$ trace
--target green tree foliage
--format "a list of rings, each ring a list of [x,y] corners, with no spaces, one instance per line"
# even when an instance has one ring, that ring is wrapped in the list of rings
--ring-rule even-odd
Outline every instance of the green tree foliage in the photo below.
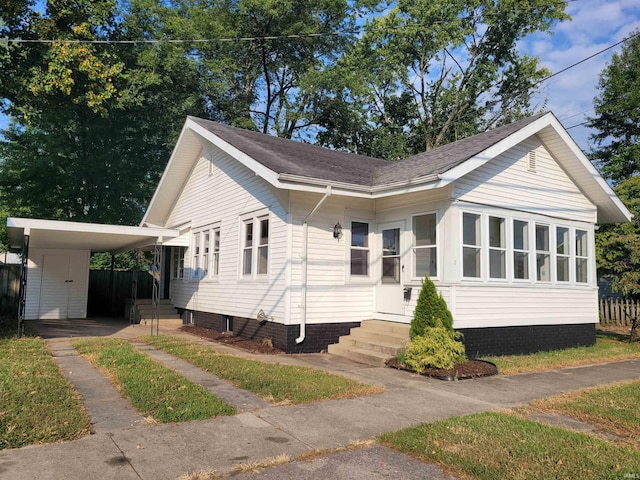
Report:
[[[437,291],[435,283],[427,277],[423,280],[421,290],[416,305],[410,329],[410,334],[411,338],[424,335],[427,328],[436,327],[441,327],[452,333],[453,331],[453,317],[445,301]]]
[[[367,32],[338,66],[342,74],[336,76],[344,82],[335,90],[335,99],[327,99],[319,140],[322,144],[363,154],[394,160],[416,154],[514,120],[532,113],[531,97],[539,81],[550,73],[539,65],[538,59],[519,54],[516,44],[525,36],[536,31],[549,31],[553,25],[568,18],[564,12],[565,4],[561,2],[504,0],[442,0],[399,0],[383,15],[371,19],[367,25]],[[355,70],[355,75],[343,74]]]
[[[594,100],[595,117],[589,119],[589,126],[598,132],[590,137],[595,142],[595,147],[590,153],[591,158],[596,162],[603,174],[616,183],[640,174],[640,36],[636,36],[624,44],[621,52],[613,54],[611,61],[600,74],[598,86],[599,94]]]
[[[616,224],[601,226],[596,235],[596,249],[598,276],[608,275],[612,276],[612,289],[627,298],[640,301],[640,174],[622,181],[614,190],[633,215],[632,221]],[[634,341],[637,337],[638,316],[636,312],[627,312],[632,320],[632,326],[630,340]]]
[[[0,77],[0,92],[4,98],[3,111],[11,116],[11,124],[3,133],[4,139],[0,144],[0,198],[8,215],[122,224],[138,223],[169,156],[171,148],[186,114],[202,112],[203,101],[197,101],[197,73],[182,53],[178,56],[167,47],[82,43],[86,40],[124,39],[139,32],[114,0],[49,0],[44,13],[34,13],[33,2],[25,2],[6,21],[13,33],[24,38],[53,39],[53,43],[13,44],[0,60],[4,74]]]

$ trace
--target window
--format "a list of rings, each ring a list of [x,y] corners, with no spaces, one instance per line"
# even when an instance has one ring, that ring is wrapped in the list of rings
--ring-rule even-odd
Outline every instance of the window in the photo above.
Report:
[[[529,279],[529,222],[518,220],[514,220],[513,225],[513,243],[514,255],[513,259],[514,269],[514,278],[520,280],[525,280]]]
[[[184,279],[184,265],[185,247],[172,247],[171,252],[171,279]]]
[[[536,273],[538,281],[551,281],[550,266],[549,230],[549,226],[536,224]]]
[[[468,213],[463,213],[463,276],[468,277],[479,278],[481,274],[480,262],[481,256],[481,219],[480,215]]]
[[[557,226],[556,231],[556,280],[559,282],[569,282],[570,280],[569,274],[570,262],[570,255],[569,228]]]
[[[505,218],[497,217],[489,216],[489,278],[506,279],[506,249],[505,226]]]
[[[215,276],[219,275],[220,247],[220,230],[220,228],[213,229],[212,259],[211,275]]]
[[[414,278],[422,278],[426,275],[433,277],[437,277],[437,258],[436,235],[436,213],[431,214],[421,215],[413,217],[413,240]]]
[[[269,219],[265,217],[253,218],[244,222],[243,235],[242,260],[242,274],[246,276],[257,275],[265,275],[268,273],[269,241]]]
[[[248,221],[244,223],[244,233],[243,256],[243,275],[251,275],[252,271],[253,242],[253,221]]]
[[[201,263],[201,274],[203,278],[207,276],[209,271],[210,247],[211,247],[210,242],[211,236],[209,231],[203,232],[203,253]]]
[[[359,222],[355,221],[351,223],[351,244],[350,267],[350,271],[351,275],[360,275],[365,276],[369,274],[368,265],[369,267],[369,224],[364,222]]]
[[[263,275],[267,274],[268,270],[268,254],[269,232],[269,219],[261,219],[259,224],[260,226],[260,234],[258,248],[258,265],[257,272],[259,275]]]
[[[200,267],[201,255],[201,237],[200,233],[195,233],[193,237],[193,249],[191,269],[191,279],[200,279],[201,277]]]
[[[575,266],[576,270],[576,283],[588,283],[588,235],[587,231],[581,230],[576,230],[575,240],[576,240]]]

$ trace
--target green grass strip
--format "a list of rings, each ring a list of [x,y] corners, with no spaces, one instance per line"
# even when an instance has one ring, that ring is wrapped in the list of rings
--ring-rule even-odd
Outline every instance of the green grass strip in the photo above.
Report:
[[[453,473],[462,473],[478,479],[546,480],[557,479],[610,479],[635,478],[640,471],[640,451],[620,447],[586,435],[548,426],[507,414],[493,413],[483,413],[426,424],[383,435],[379,438],[383,443],[405,453],[415,456],[427,462],[440,464]]]
[[[382,388],[376,386],[364,384],[348,378],[312,368],[267,363],[219,353],[204,346],[171,336],[148,336],[143,340],[155,347],[161,349],[221,378],[229,381],[237,387],[247,390],[268,401],[280,404],[298,404],[333,398],[345,398],[383,392]]]
[[[21,447],[32,444],[44,443],[75,439],[90,433],[91,424],[86,412],[81,404],[77,393],[62,373],[43,340],[31,338],[15,338],[5,337],[0,339],[0,449]]]
[[[640,439],[640,408],[638,404],[640,397],[640,381],[629,382],[594,388],[577,392],[572,392],[533,403],[558,411],[587,422],[607,426],[613,426],[615,430]]]
[[[222,415],[231,415],[236,412],[235,408],[207,392],[205,388],[189,381],[174,371],[161,365],[136,349],[124,340],[108,338],[75,340],[72,342],[77,351],[108,376],[123,395],[144,415],[164,423],[204,419]]]
[[[623,336],[599,332],[596,337],[596,344],[588,347],[579,347],[547,352],[540,352],[528,355],[520,355],[489,357],[483,358],[496,364],[501,374],[514,374],[535,371],[541,371],[574,366],[623,360],[635,358],[640,358],[640,342],[630,344],[627,336]]]

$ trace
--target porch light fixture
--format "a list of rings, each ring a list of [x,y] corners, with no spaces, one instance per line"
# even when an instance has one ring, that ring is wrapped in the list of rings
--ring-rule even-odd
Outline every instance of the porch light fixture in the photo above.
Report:
[[[338,221],[335,225],[333,231],[333,236],[334,238],[339,240],[342,236],[342,227]]]

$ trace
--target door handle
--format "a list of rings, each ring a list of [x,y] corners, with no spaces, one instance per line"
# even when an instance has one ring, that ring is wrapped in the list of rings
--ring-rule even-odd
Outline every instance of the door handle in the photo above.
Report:
[[[73,283],[73,280],[65,280],[65,283]]]

